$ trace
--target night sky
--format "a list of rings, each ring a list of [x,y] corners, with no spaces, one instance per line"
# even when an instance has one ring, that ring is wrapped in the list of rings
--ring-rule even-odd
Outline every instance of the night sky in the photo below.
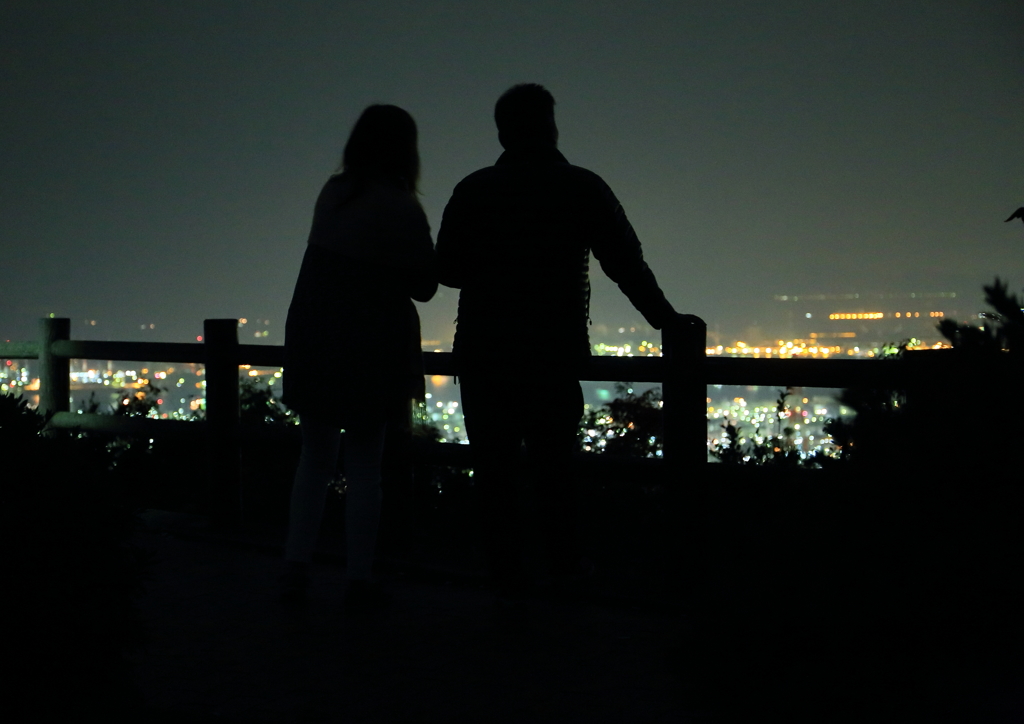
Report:
[[[0,10],[0,339],[33,339],[39,316],[71,316],[74,338],[186,341],[201,333],[204,317],[270,319],[268,343],[282,344],[284,321],[319,187],[336,167],[351,125],[366,105],[380,101],[405,107],[420,125],[422,201],[435,233],[454,184],[500,155],[492,113],[495,100],[513,83],[538,81],[554,93],[561,149],[570,161],[603,175],[623,204],[660,282],[679,311],[699,314],[726,336],[756,322],[770,330],[773,294],[957,291],[983,309],[981,286],[998,274],[1024,288],[1024,229],[1002,221],[1024,201],[1024,4],[1018,0],[886,2],[375,2],[56,2],[3,0]],[[597,271],[592,315],[596,330],[641,321],[620,292]],[[457,292],[445,290],[421,308],[424,338],[451,342]]]

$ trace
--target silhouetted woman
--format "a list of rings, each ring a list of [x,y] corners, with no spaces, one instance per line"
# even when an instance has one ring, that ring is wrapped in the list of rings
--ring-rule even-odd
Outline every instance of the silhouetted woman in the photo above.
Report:
[[[360,115],[345,146],[341,170],[326,182],[317,200],[310,234],[286,323],[283,401],[299,414],[303,445],[291,497],[281,597],[292,602],[304,599],[308,582],[307,569],[320,525],[328,486],[335,472],[343,428],[345,435],[346,513],[348,587],[344,606],[349,613],[372,609],[381,603],[381,593],[371,582],[371,570],[381,506],[380,470],[386,426],[400,408],[408,418],[411,398],[423,396],[423,375],[418,315],[412,300],[429,301],[437,289],[433,247],[427,218],[416,197],[419,168],[416,124],[407,111],[392,105],[371,105]]]

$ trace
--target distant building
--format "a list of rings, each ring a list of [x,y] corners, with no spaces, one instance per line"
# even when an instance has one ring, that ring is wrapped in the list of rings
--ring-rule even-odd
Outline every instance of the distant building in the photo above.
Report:
[[[840,345],[844,347],[874,348],[908,339],[917,339],[927,346],[944,340],[936,327],[943,318],[966,321],[977,314],[964,308],[964,300],[954,292],[930,293],[874,293],[777,295],[773,297],[778,330],[777,338],[798,339],[821,345]]]

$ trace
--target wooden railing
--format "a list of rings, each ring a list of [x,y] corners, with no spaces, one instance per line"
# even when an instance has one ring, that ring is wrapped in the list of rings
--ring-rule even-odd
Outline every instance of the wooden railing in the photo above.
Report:
[[[39,410],[50,416],[49,427],[141,436],[205,433],[210,482],[225,490],[239,491],[239,441],[244,437],[281,433],[264,427],[240,425],[238,366],[282,367],[284,363],[284,347],[239,344],[237,319],[211,319],[204,322],[204,343],[111,342],[70,340],[70,320],[66,318],[42,318],[38,343],[0,343],[0,357],[39,360]],[[662,357],[592,357],[582,380],[660,382],[663,388],[664,432],[662,464],[681,469],[697,467],[707,462],[707,413],[706,390],[707,384],[896,389],[950,388],[967,384],[979,374],[992,374],[989,360],[983,369],[974,361],[940,351],[911,353],[895,364],[846,359],[762,359],[705,357],[706,327],[701,319],[681,314],[676,322],[663,329]],[[206,385],[206,423],[70,412],[70,359],[132,360],[205,364]],[[451,353],[423,353],[426,375],[454,375],[456,371]],[[428,456],[439,460],[466,459],[466,446],[438,444]],[[523,357],[522,368],[543,373],[543,359]]]

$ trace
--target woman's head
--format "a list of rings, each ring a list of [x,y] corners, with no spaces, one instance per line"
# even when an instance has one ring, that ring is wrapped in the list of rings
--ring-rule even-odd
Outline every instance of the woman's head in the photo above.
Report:
[[[365,109],[357,121],[345,146],[342,162],[342,170],[360,179],[379,178],[397,182],[411,192],[416,192],[419,178],[419,159],[417,147],[417,130],[415,122],[409,113],[395,105],[372,105]]]

